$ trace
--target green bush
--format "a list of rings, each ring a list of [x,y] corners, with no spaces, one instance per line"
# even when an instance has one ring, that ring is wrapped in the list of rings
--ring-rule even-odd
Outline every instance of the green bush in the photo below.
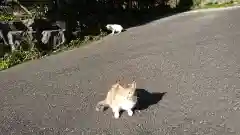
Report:
[[[86,44],[92,41],[100,40],[101,38],[107,35],[107,33],[102,31],[100,28],[100,34],[96,36],[91,36],[91,35],[83,37],[85,38],[83,39],[79,39],[79,38],[75,40],[73,40],[66,46],[71,48],[74,47],[78,47],[84,44]]]
[[[0,58],[0,70],[3,70],[9,68],[18,64],[20,64],[29,60],[37,59],[41,57],[46,53],[38,51],[37,49],[26,50],[23,46],[30,46],[30,49],[33,45],[34,46],[30,40],[27,40],[30,38],[25,38],[27,39],[23,42],[21,44],[22,47],[19,48],[19,50],[16,50],[6,55],[2,58]],[[60,52],[64,50],[68,50],[74,48],[75,48],[88,43],[92,41],[100,40],[103,37],[107,35],[107,33],[101,31],[100,29],[100,35],[96,36],[84,36],[86,37],[82,40],[80,39],[72,40],[69,44],[61,45],[63,46],[59,48],[54,52]],[[49,54],[51,54],[51,51],[55,51],[53,50],[52,49]]]
[[[15,17],[11,15],[7,14],[1,14],[0,12],[0,21],[10,21],[15,19]]]
[[[0,70],[6,69],[16,65],[24,62],[30,60],[36,59],[41,57],[41,53],[37,50],[26,51],[20,50],[16,50],[11,53],[6,55],[2,58],[0,60]]]
[[[237,3],[240,3],[240,0],[232,0],[221,3],[217,2],[219,1],[208,2],[205,0],[194,0],[194,7],[197,8],[216,8],[223,7],[232,6]]]

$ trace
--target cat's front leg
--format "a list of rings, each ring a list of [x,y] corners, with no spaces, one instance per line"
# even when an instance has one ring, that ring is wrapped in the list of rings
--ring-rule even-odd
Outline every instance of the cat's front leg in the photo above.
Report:
[[[112,30],[111,36],[112,35],[114,35],[115,31],[116,30]]]
[[[120,117],[119,111],[121,110],[117,107],[115,108],[113,108],[114,117],[117,119]]]
[[[118,31],[117,34],[120,34],[121,32],[122,31]]]
[[[133,112],[130,108],[128,111],[127,109],[127,112],[129,116],[133,116]]]

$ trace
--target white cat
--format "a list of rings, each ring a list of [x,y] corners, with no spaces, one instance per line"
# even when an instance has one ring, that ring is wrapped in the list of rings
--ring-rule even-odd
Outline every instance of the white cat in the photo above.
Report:
[[[124,30],[123,27],[121,25],[117,24],[107,24],[106,27],[107,29],[112,31],[111,35],[112,34],[113,36],[116,31],[118,35],[120,33]]]

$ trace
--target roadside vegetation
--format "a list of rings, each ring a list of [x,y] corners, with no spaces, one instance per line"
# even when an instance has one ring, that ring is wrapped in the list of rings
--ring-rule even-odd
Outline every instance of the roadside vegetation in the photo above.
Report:
[[[104,27],[107,22],[106,20],[112,20],[108,22],[118,22],[127,28],[130,27],[143,24],[155,19],[165,16],[168,14],[173,14],[188,10],[203,8],[213,8],[231,6],[238,4],[240,0],[232,0],[231,2],[223,3],[204,3],[204,0],[161,0],[148,1],[151,3],[146,3],[146,1],[139,1],[139,3],[134,3],[128,4],[129,1],[121,0],[117,3],[112,2],[115,0],[108,0],[111,2],[104,2],[100,0],[103,3],[96,3],[96,1],[88,0],[89,3],[81,3],[80,1],[76,0],[75,5],[79,4],[81,5],[78,9],[79,13],[85,13],[87,11],[95,11],[88,15],[82,14],[79,21],[82,22],[81,25],[88,29],[98,29],[99,32],[96,34],[91,34],[91,32],[87,32],[85,31],[80,34],[83,36],[72,39],[68,42],[62,45],[56,49],[44,50],[44,51],[34,47],[30,49],[24,49],[23,46],[25,45],[29,46],[32,42],[27,40],[21,43],[20,48],[10,53],[6,53],[3,57],[0,58],[0,70],[3,70],[24,62],[35,59],[38,59],[52,54],[71,49],[76,48],[89,43],[93,41],[99,40],[108,34]],[[75,11],[72,6],[63,6],[67,4],[62,4],[62,9],[58,10],[59,14],[64,14],[65,20],[71,20],[76,17]],[[5,13],[0,13],[0,21],[9,21],[17,19],[13,14]],[[26,4],[26,7],[34,10],[30,10],[31,14],[36,17],[37,16],[44,17],[48,15],[45,13],[36,11],[30,6]],[[0,53],[4,50],[4,46],[0,41]],[[36,2],[35,6],[40,4]],[[59,8],[59,5],[55,6],[55,7]],[[158,5],[155,7],[152,5]],[[122,19],[115,19],[120,18]]]
[[[229,7],[233,6],[238,5],[240,4],[240,0],[231,0],[230,1],[223,3],[215,2],[203,3],[199,3],[196,7],[195,5],[194,9],[201,9],[216,8]]]

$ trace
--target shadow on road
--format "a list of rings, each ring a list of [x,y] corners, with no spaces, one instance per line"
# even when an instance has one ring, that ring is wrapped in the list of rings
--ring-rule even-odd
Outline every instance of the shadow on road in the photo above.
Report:
[[[163,96],[167,93],[166,92],[162,93],[151,93],[144,89],[137,89],[136,91],[136,95],[138,98],[138,102],[135,107],[135,110],[142,110],[146,109],[150,106],[156,104],[161,100],[162,100]]]

